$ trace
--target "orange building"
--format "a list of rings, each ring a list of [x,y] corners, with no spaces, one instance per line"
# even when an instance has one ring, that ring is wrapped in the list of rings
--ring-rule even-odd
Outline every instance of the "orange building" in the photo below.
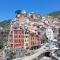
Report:
[[[31,33],[29,37],[29,46],[30,48],[35,46],[39,46],[41,43],[41,39],[40,35],[36,35],[35,33]]]

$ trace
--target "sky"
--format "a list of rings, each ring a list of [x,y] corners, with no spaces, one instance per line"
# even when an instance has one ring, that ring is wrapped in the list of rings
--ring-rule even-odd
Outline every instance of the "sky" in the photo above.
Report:
[[[7,20],[5,19],[10,19],[15,17],[15,11],[20,9],[21,10],[26,10],[28,12],[34,12],[38,13],[42,15],[44,15],[51,12],[55,11],[59,11],[60,9],[60,0],[0,0],[0,21]]]

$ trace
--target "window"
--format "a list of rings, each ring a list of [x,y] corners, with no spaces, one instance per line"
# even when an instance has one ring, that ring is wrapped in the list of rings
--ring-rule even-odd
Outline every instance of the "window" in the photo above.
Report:
[[[14,30],[14,33],[17,34],[17,30]]]
[[[11,31],[11,35],[13,32],[14,31]]]
[[[19,34],[22,34],[22,31],[19,31]]]
[[[19,37],[20,39],[20,34]]]
[[[22,34],[24,34],[24,31],[21,31]]]
[[[18,38],[18,35],[14,35],[14,38]]]
[[[34,41],[34,36],[33,39]]]
[[[19,41],[20,42],[21,42],[20,38]]]
[[[13,44],[11,44],[11,47],[13,47]]]
[[[26,35],[26,32],[25,33]]]
[[[31,40],[34,40],[34,37],[31,37]]]
[[[15,39],[14,42],[17,43],[18,43],[18,39]]]
[[[28,37],[27,35],[26,38]]]
[[[31,39],[32,41],[32,36]]]
[[[26,40],[25,41],[26,43]]]
[[[26,46],[28,46],[28,43],[26,43]]]
[[[23,47],[22,46],[22,48],[23,48]]]
[[[22,45],[20,44],[19,44],[20,46]]]
[[[13,42],[13,40],[11,39],[8,41]]]
[[[14,35],[10,35],[11,39],[13,36]]]
[[[34,41],[32,44],[34,45]]]
[[[25,32],[25,34],[29,34],[29,32]]]
[[[14,45],[17,47],[20,45],[18,44]]]

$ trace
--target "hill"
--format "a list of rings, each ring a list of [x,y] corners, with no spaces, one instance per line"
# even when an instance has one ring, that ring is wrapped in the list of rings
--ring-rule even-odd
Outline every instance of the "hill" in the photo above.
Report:
[[[54,11],[56,12],[52,12],[46,15],[56,17],[60,18],[60,11]]]
[[[8,29],[10,24],[11,19],[7,20],[5,20],[1,22],[0,23],[0,27],[4,28],[1,30],[0,28],[0,48],[2,48],[7,44],[8,38],[8,31],[5,29]]]
[[[4,28],[9,28],[9,26],[11,19],[7,20],[3,20],[5,21],[0,22],[0,26]]]

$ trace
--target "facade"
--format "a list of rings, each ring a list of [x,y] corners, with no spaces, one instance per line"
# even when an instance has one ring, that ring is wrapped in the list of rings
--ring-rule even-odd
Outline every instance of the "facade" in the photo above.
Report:
[[[24,48],[28,48],[29,46],[29,31],[27,30],[25,30],[24,35]]]
[[[29,40],[29,47],[39,46],[41,43],[41,38],[38,34],[37,36],[36,33],[30,33]]]
[[[18,29],[10,31],[9,38],[9,46],[12,48],[18,48],[16,47],[21,48],[26,48],[24,49],[29,48],[36,46],[39,46],[41,44],[42,36],[39,32],[37,36],[36,33],[31,33],[27,30],[23,31],[25,30],[16,30]]]
[[[36,38],[34,34],[35,33],[31,33],[29,37],[29,47],[30,47],[34,46],[36,42],[35,41],[36,39],[34,38]]]
[[[9,39],[10,43],[10,47],[15,48],[17,47],[22,48],[24,47],[24,37],[23,39],[24,35],[24,32],[21,30],[12,30],[10,33],[10,41]]]

